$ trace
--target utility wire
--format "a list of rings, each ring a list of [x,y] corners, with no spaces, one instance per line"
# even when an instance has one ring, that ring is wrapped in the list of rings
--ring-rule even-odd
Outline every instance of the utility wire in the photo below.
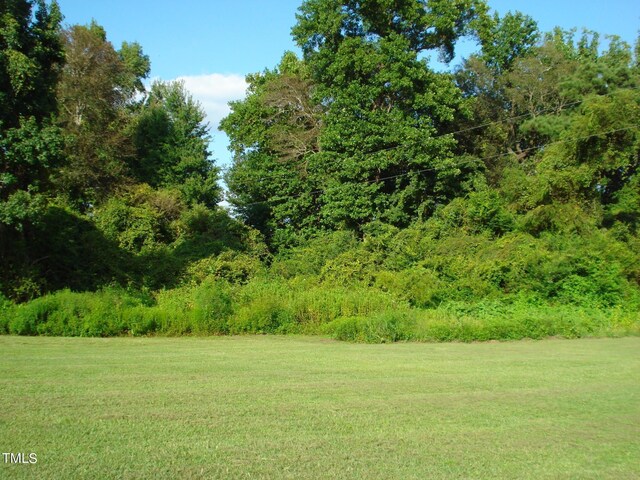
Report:
[[[522,150],[517,153],[525,153],[530,151],[539,150],[554,145],[577,141],[585,140],[590,138],[639,128],[640,125],[629,125],[624,127],[580,137],[574,137],[560,140]],[[366,184],[377,183],[406,176],[444,170],[444,168],[440,168],[432,167],[375,179],[356,182],[348,182],[351,184]],[[253,202],[242,205],[242,208],[264,204],[279,202],[289,199],[299,198],[303,195],[315,195],[323,193],[328,189],[322,189],[300,194],[275,197],[268,200]],[[459,167],[469,163],[481,162],[514,154],[514,152],[507,152],[480,158],[473,158],[454,163],[447,165],[448,169],[452,167]]]
[[[448,136],[453,136],[460,133],[464,133],[494,125],[506,123],[514,120],[541,115],[551,111],[555,111],[557,115],[569,108],[585,102],[587,97],[583,99],[568,103],[562,106],[559,110],[556,108],[550,108],[524,114],[517,115],[500,120],[481,124],[454,131],[433,136],[429,139],[436,139]],[[411,145],[409,141],[400,144],[364,152],[360,155],[371,155],[404,147]],[[634,91],[640,89],[640,86],[634,87],[620,88],[608,93],[602,95],[598,95],[598,98],[604,98],[621,91]],[[341,159],[344,160],[354,159],[354,155]],[[287,174],[281,174],[280,177],[283,177]]]

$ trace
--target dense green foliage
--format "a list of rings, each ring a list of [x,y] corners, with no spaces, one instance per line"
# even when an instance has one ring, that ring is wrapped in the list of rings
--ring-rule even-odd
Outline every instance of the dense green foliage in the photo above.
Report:
[[[438,205],[468,191],[470,178],[479,165],[473,161],[461,169],[453,155],[454,139],[441,133],[451,128],[455,112],[463,107],[463,97],[448,74],[436,74],[419,54],[438,48],[445,57],[451,57],[455,40],[469,29],[484,8],[481,2],[469,1],[454,2],[369,2],[304,1],[292,34],[305,55],[304,61],[297,61],[288,53],[276,70],[249,77],[250,89],[248,99],[233,104],[233,112],[221,125],[229,135],[237,158],[227,178],[234,203],[245,218],[272,239],[275,246],[288,245],[293,234],[313,235],[325,230],[358,229],[374,219],[405,227],[413,220],[430,216]]]
[[[144,294],[108,289],[93,293],[56,292],[22,305],[6,305],[0,332],[31,335],[161,335],[251,333],[302,333],[327,334],[343,340],[382,342],[403,340],[462,341],[602,335],[640,334],[640,294],[634,283],[638,273],[637,255],[615,239],[594,235],[587,238],[556,236],[540,239],[522,233],[503,237],[497,241],[484,233],[449,237],[439,242],[433,242],[434,230],[443,228],[436,220],[418,229],[377,232],[360,241],[342,232],[325,236],[276,257],[268,269],[247,254],[221,255],[205,263],[197,262],[188,270],[183,287]],[[385,240],[395,247],[383,249]]]
[[[0,292],[13,300],[24,301],[61,289],[92,290],[113,284],[135,288],[156,288],[176,286],[192,263],[227,251],[242,252],[257,250],[258,236],[216,207],[220,197],[217,168],[208,156],[208,128],[203,111],[180,83],[155,82],[147,92],[142,82],[149,74],[150,62],[139,44],[124,42],[118,51],[108,40],[106,32],[98,23],[61,29],[61,15],[55,1],[49,7],[42,1],[21,0],[1,4],[0,60],[2,115],[0,129]]]
[[[0,121],[0,329],[7,333],[62,335],[281,333],[308,332],[361,341],[471,340],[637,333],[640,327],[640,42],[634,49],[618,37],[558,30],[540,33],[534,20],[518,12],[492,15],[482,0],[337,1],[304,0],[291,33],[304,56],[286,52],[277,66],[248,76],[247,98],[233,103],[220,128],[229,135],[234,159],[225,177],[232,214],[221,208],[220,172],[208,153],[209,130],[203,110],[180,83],[156,82],[144,88],[150,64],[140,45],[126,42],[116,51],[99,24],[61,29],[57,4],[22,0],[2,5],[0,80],[3,112]],[[481,48],[454,71],[440,72],[430,67],[429,54],[452,60],[458,38],[474,37]]]

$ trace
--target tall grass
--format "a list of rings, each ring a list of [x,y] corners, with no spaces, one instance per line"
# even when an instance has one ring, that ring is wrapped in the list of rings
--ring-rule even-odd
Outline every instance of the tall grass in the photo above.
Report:
[[[344,316],[366,316],[390,309],[400,308],[407,309],[409,305],[389,294],[377,290],[357,286],[347,287],[319,285],[309,280],[298,279],[298,281],[272,280],[258,280],[250,283],[237,294],[235,299],[239,307],[229,321],[231,333],[320,333],[322,325]]]
[[[587,308],[570,305],[529,304],[523,301],[509,304],[496,301],[472,303],[450,302],[433,309],[413,309],[406,311],[388,311],[367,317],[359,316],[341,318],[326,325],[324,331],[338,340],[373,343],[390,342],[405,340],[441,342],[450,341],[460,341],[464,342],[497,340],[540,339],[548,337],[578,338],[593,336],[611,336],[640,335],[640,312],[618,308],[610,309]]]
[[[79,336],[202,335],[286,333],[325,334],[341,340],[375,343],[413,340],[420,341],[484,341],[559,336],[569,338],[589,336],[640,335],[640,314],[636,309],[619,307],[605,308],[543,302],[524,297],[489,299],[473,302],[447,301],[428,309],[413,307],[403,296],[364,286],[334,286],[299,277],[292,279],[262,277],[254,279],[245,285],[233,285],[223,280],[209,278],[199,285],[190,285],[145,295],[115,288],[80,293],[63,290],[20,305],[0,303],[0,332],[21,335]]]
[[[78,293],[65,290],[44,296],[25,304],[8,306],[3,311],[0,320],[0,332],[21,335],[83,336],[150,335],[205,335],[251,333],[319,333],[322,325],[344,316],[365,316],[389,309],[409,307],[405,303],[384,292],[363,288],[329,287],[282,280],[269,281],[257,279],[245,285],[232,285],[223,280],[210,278],[199,285],[190,285],[175,289],[156,292],[152,298],[134,295],[122,289],[104,289],[97,292]]]

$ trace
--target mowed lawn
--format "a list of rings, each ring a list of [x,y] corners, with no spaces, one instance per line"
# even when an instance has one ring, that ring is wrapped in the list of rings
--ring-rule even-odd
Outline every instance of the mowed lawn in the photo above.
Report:
[[[640,479],[640,338],[530,341],[474,344],[409,344],[369,345],[340,343],[317,337],[256,336],[211,338],[119,338],[105,339],[4,337],[0,337],[0,451],[37,453],[36,465],[0,465],[0,478],[76,479],[141,478],[270,478],[437,479],[441,478],[532,479]]]

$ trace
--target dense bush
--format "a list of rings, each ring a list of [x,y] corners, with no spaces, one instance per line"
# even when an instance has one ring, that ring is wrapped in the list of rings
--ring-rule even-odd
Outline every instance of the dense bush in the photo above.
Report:
[[[406,300],[413,306],[423,308],[430,308],[438,306],[449,294],[447,290],[448,285],[440,279],[437,273],[433,270],[422,267],[414,267],[397,272],[386,270],[381,271],[376,274],[375,285],[382,290],[392,293],[402,299]]]
[[[481,302],[476,304],[453,303],[429,310],[412,310],[408,312],[388,311],[367,317],[342,317],[326,325],[324,332],[340,340],[374,343],[379,343],[408,340],[421,341],[460,341],[464,342],[498,340],[539,339],[552,336],[571,338],[597,336],[640,335],[640,313],[618,309],[611,310],[591,309],[569,306],[536,305],[525,302],[518,302],[510,305],[499,302]]]
[[[226,319],[230,316],[232,307],[227,285],[212,280],[190,289],[186,288],[159,292],[154,296],[133,293],[116,288],[109,288],[94,292],[77,293],[65,290],[44,296],[25,304],[3,307],[0,331],[21,335],[96,336],[163,334],[169,335],[194,334],[204,335],[227,333]]]
[[[408,306],[390,295],[374,289],[334,287],[302,283],[256,279],[243,286],[235,285],[211,276],[199,284],[155,292],[153,296],[135,295],[119,289],[104,289],[97,292],[77,293],[66,290],[51,294],[22,305],[2,304],[0,330],[10,334],[32,335],[95,336],[160,334],[165,335],[204,335],[234,333],[320,333],[322,326],[338,318],[354,316],[367,316],[393,309],[407,311]]]
[[[640,310],[635,306],[600,307],[561,303],[552,304],[538,297],[523,294],[479,301],[445,301],[428,309],[411,307],[411,295],[401,295],[362,286],[329,286],[324,283],[300,279],[289,281],[258,277],[243,285],[229,283],[211,276],[200,283],[144,295],[110,287],[93,293],[76,293],[64,290],[18,306],[0,298],[0,332],[24,335],[103,336],[124,335],[199,335],[281,333],[326,334],[340,340],[374,343],[414,340],[425,341],[469,341],[508,340],[560,336],[569,338],[596,335],[640,334]]]
[[[359,287],[330,286],[307,280],[281,281],[259,279],[250,283],[236,294],[235,301],[241,306],[230,322],[232,332],[318,333],[323,325],[343,316],[365,316],[389,309],[407,307],[404,303],[385,293],[376,290]]]
[[[0,292],[0,334],[4,334],[9,333],[8,328],[8,320],[9,310],[12,306],[12,302],[11,302],[5,297]]]
[[[640,291],[637,286],[640,258],[627,241],[618,240],[606,231],[536,235],[516,230],[499,235],[494,228],[472,232],[464,222],[444,223],[440,214],[432,219],[403,230],[377,223],[367,227],[361,240],[344,231],[318,238],[279,254],[269,266],[254,253],[231,250],[183,263],[170,246],[143,247],[134,258],[138,261],[143,283],[156,290],[151,296],[110,288],[93,293],[76,293],[64,290],[18,306],[2,301],[0,332],[30,335],[196,335],[258,333],[324,333],[341,340],[373,342],[412,340],[443,341],[497,340],[557,336],[569,337],[639,333]],[[194,230],[208,231],[213,217],[204,212]],[[170,289],[157,289],[166,284],[178,285]]]
[[[640,317],[635,311],[615,309],[609,310],[557,305],[538,305],[525,301],[517,301],[511,304],[500,302],[481,302],[474,304],[451,303],[437,310],[425,311],[417,316],[412,338],[416,340],[439,341],[466,341],[513,340],[525,338],[538,339],[551,336],[570,338],[590,336],[636,334],[640,333]]]
[[[139,306],[144,304],[145,299],[117,289],[105,289],[95,293],[75,293],[68,290],[63,290],[50,295],[46,295],[25,304],[13,306],[6,311],[6,328],[10,334],[27,335],[86,336],[112,336],[127,333],[127,326],[124,322],[122,312],[127,309]]]
[[[313,275],[318,275],[328,262],[335,259],[340,255],[358,248],[360,243],[352,232],[343,231],[330,233],[311,239],[296,247],[281,251],[271,264],[271,272],[285,278],[292,278],[296,276]]]
[[[360,317],[356,316],[348,317],[341,317],[325,325],[323,331],[329,334],[336,339],[346,341],[372,343],[384,343],[411,340],[413,337],[410,319],[412,314],[407,311],[394,311],[388,310],[366,317]]]
[[[640,257],[629,238],[619,239],[606,230],[574,231],[534,234],[521,230],[501,208],[495,211],[486,207],[493,197],[482,194],[452,204],[430,219],[402,230],[376,221],[364,228],[361,240],[349,232],[338,232],[312,239],[277,254],[271,263],[258,237],[221,214],[196,208],[175,219],[178,238],[172,246],[155,240],[120,258],[114,265],[132,263],[135,274],[131,289],[103,288],[95,292],[77,293],[65,289],[17,306],[0,297],[0,332],[30,335],[196,335],[266,333],[319,333],[350,341],[387,342],[408,340],[463,341],[629,334],[638,333],[640,304]],[[76,230],[86,232],[96,251],[77,263],[95,262],[93,273],[110,250],[99,251],[99,242],[113,249],[113,240],[106,239],[86,221],[61,209],[49,211],[52,219],[60,219],[61,230],[51,240],[65,250],[60,240]],[[170,208],[172,196],[143,197]],[[245,238],[245,249],[233,249],[233,238]],[[221,248],[217,253],[200,256],[211,249],[212,241]],[[75,267],[63,262],[52,270]],[[466,202],[461,217],[455,212]],[[231,231],[221,232],[226,221]],[[107,269],[102,277],[118,272]],[[486,227],[472,229],[473,222]],[[468,215],[476,215],[470,224]]]
[[[235,284],[243,284],[247,282],[263,271],[264,267],[258,258],[245,254],[231,251],[227,251],[219,255],[207,257],[193,262],[188,266],[184,275],[185,282],[189,282],[200,283],[209,277],[214,277],[219,279],[223,279]]]

